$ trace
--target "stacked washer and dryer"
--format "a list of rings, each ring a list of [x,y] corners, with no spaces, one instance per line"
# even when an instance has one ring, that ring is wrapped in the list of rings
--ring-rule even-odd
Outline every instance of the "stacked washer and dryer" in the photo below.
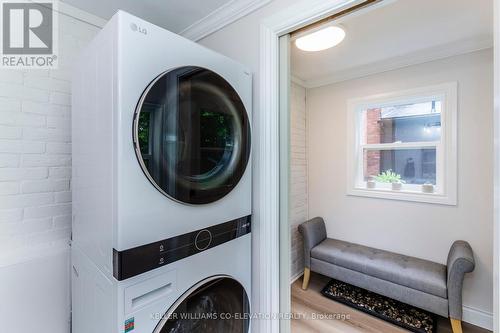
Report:
[[[73,333],[129,333],[204,332],[245,333],[249,331],[251,272],[251,169],[250,165],[251,77],[250,71],[235,62],[165,30],[124,12],[118,12],[84,51],[77,64],[73,84],[73,107],[72,111],[73,151],[72,322]]]

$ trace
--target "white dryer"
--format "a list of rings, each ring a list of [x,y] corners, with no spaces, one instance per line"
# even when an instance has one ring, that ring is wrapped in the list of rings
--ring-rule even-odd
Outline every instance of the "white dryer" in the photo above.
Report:
[[[120,11],[114,16],[85,50],[77,63],[73,81],[72,127],[73,133],[73,242],[102,270],[122,280],[183,258],[195,251],[164,255],[164,251],[190,243],[193,231],[201,245],[200,250],[208,249],[224,241],[227,235],[213,234],[230,226],[235,230],[250,232],[251,198],[251,104],[252,78],[249,70],[234,61],[127,13]],[[138,260],[146,253],[150,256],[150,260]],[[219,225],[219,229],[210,228]]]

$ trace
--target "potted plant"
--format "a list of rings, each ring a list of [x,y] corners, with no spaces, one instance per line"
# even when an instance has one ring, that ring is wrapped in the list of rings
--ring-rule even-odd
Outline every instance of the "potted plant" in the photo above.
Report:
[[[385,183],[391,183],[392,187],[393,188],[391,189],[396,191],[401,190],[402,186],[405,182],[405,181],[401,179],[401,175],[398,174],[394,172],[390,169],[389,169],[376,176],[375,178],[376,182]]]

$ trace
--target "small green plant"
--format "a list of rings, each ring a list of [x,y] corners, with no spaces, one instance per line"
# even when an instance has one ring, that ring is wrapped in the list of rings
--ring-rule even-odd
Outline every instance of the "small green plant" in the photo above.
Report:
[[[401,175],[398,174],[394,172],[390,169],[389,169],[385,171],[374,177],[374,178],[376,182],[385,183],[395,183],[393,182],[405,183],[405,181],[401,179]]]

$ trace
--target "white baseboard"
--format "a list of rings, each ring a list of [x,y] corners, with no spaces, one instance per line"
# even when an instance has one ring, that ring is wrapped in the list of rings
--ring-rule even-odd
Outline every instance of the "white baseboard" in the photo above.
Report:
[[[291,277],[290,284],[292,284],[297,280],[303,276],[303,272],[300,272],[295,275]]]
[[[463,321],[488,330],[493,330],[493,314],[485,311],[466,306],[463,306]]]

